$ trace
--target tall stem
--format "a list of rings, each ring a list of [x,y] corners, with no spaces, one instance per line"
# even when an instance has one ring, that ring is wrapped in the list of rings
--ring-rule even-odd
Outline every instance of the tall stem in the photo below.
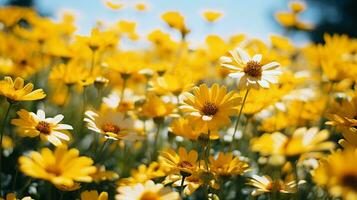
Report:
[[[91,63],[90,74],[91,76],[94,69],[95,65],[95,52],[97,51],[93,50],[92,51],[92,58]]]
[[[235,135],[237,131],[238,127],[241,117],[242,113],[247,97],[250,90],[250,88],[248,88],[246,92],[243,100],[242,105],[239,112],[237,120],[235,126],[233,134],[231,143],[229,149],[229,151],[232,151],[233,146],[235,142]]]
[[[3,119],[2,124],[0,131],[0,192],[2,187],[2,182],[3,182],[1,178],[2,178],[1,173],[2,175],[2,160],[3,148],[2,144],[4,132],[5,126],[6,125],[8,116],[13,104],[10,102],[9,101],[9,105],[6,111]]]
[[[161,123],[156,123],[157,125],[157,131],[155,135],[153,147],[153,150],[151,159],[153,160],[156,156],[157,147],[160,133],[161,125]]]
[[[123,81],[123,85],[121,90],[120,99],[118,106],[120,106],[124,99],[124,93],[126,86],[127,78],[124,78]]]
[[[184,183],[186,176],[182,175],[182,178],[180,188],[180,194],[183,199],[184,196]]]

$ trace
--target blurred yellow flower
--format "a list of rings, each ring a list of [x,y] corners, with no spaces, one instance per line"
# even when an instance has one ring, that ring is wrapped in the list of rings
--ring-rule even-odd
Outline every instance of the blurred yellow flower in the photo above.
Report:
[[[70,187],[76,183],[73,181],[84,182],[91,182],[92,178],[90,175],[96,172],[96,168],[92,166],[93,162],[91,158],[83,156],[79,156],[79,151],[73,148],[68,150],[66,146],[58,146],[54,152],[47,148],[41,149],[41,152],[37,152],[33,151],[27,156],[21,156],[19,159],[20,170],[25,174],[34,178],[46,180],[50,182],[55,185],[64,185]]]
[[[216,11],[204,11],[202,14],[202,15],[206,21],[207,20],[208,22],[212,22],[211,23],[216,21],[220,19],[223,15],[223,13]]]
[[[171,174],[179,174],[188,176],[189,175],[193,173],[197,168],[197,163],[198,155],[197,151],[193,150],[187,152],[185,148],[181,147],[180,147],[178,151],[178,155],[173,149],[168,149],[161,152],[159,158],[160,165],[166,168],[168,168]]]
[[[346,200],[352,200],[357,199],[357,192],[356,188],[357,178],[357,167],[356,169],[357,152],[355,148],[349,148],[342,151],[338,151],[333,153],[326,158],[321,160],[318,168],[312,172],[313,179],[317,184],[321,186],[326,187],[331,195],[337,197],[341,197]]]
[[[207,127],[196,124],[188,117],[189,118],[185,117],[186,118],[181,118],[173,120],[170,127],[169,128],[170,131],[176,135],[192,140],[197,140],[201,138],[199,137],[203,137],[203,139],[208,137],[207,132],[208,134],[208,130]],[[219,138],[219,135],[217,131],[211,131],[209,135],[210,139],[214,140]]]
[[[38,110],[36,114],[32,112],[29,112],[23,109],[17,112],[19,119],[11,119],[11,123],[19,128],[21,136],[33,137],[40,136],[41,140],[45,140],[51,143],[56,146],[63,144],[61,140],[70,141],[67,130],[72,130],[73,128],[72,126],[65,124],[60,124],[64,117],[63,115],[57,115],[52,118],[46,118],[44,110]]]
[[[1,198],[0,196],[0,200],[20,200],[18,197],[17,199],[15,193],[8,193],[6,196],[6,198]],[[22,200],[34,200],[32,198],[28,196],[29,197],[24,197],[20,199]]]
[[[81,198],[79,199],[84,200],[108,200],[108,193],[106,192],[102,192],[99,194],[98,195],[98,191],[94,190],[89,190],[91,191],[86,190],[86,191],[81,192],[80,196]]]
[[[6,76],[4,79],[0,81],[0,96],[5,96],[8,100],[16,102],[17,101],[27,101],[38,100],[42,99],[46,97],[46,95],[42,89],[37,89],[33,91],[34,85],[31,83],[24,85],[24,81],[21,77],[17,77],[14,82],[11,77]]]
[[[158,200],[163,199],[177,200],[181,199],[179,193],[175,192],[170,189],[165,187],[161,184],[156,184],[151,180],[144,183],[139,183],[135,185],[131,186],[122,186],[117,189],[119,193],[116,197],[117,200],[149,200],[156,199]]]
[[[162,118],[172,113],[175,108],[175,105],[169,102],[164,102],[162,98],[153,93],[149,93],[145,102],[142,106],[140,113],[141,116],[152,118]]]
[[[257,151],[264,155],[281,155],[289,157],[293,157],[301,155],[301,154],[317,152],[325,150],[333,150],[336,145],[332,142],[327,140],[329,136],[329,132],[326,130],[322,130],[320,131],[317,127],[313,127],[308,129],[306,127],[302,127],[295,130],[291,137],[279,132],[271,133],[272,134],[266,133],[258,138],[253,138],[251,141],[251,147],[253,151]]]
[[[165,170],[158,162],[152,162],[147,166],[143,164],[139,165],[137,169],[132,169],[130,175],[131,173],[131,176],[127,178],[122,178],[124,179],[119,180],[118,184],[121,185],[135,185],[138,183],[145,183],[146,181],[165,176],[166,175]]]

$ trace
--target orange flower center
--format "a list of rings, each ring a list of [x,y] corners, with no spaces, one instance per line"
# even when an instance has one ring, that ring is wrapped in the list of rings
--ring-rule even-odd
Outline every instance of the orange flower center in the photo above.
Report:
[[[250,75],[248,76],[254,77],[256,78],[261,77],[262,73],[262,66],[259,62],[253,61],[249,61],[246,65],[244,69],[244,73]]]
[[[203,114],[209,116],[214,115],[218,112],[218,108],[215,104],[210,102],[206,102],[203,107],[201,111]]]
[[[120,132],[120,128],[116,125],[112,123],[107,123],[102,126],[102,130],[105,132],[111,132],[117,134]]]
[[[159,200],[161,199],[160,195],[157,194],[157,193],[149,191],[146,191],[141,195],[140,200]]]
[[[35,128],[36,128],[36,130],[41,131],[39,132],[47,135],[51,132],[51,128],[49,123],[44,121],[40,121]]]
[[[46,171],[51,174],[54,174],[55,176],[59,176],[63,173],[62,172],[59,168],[52,166],[47,168],[46,167]]]

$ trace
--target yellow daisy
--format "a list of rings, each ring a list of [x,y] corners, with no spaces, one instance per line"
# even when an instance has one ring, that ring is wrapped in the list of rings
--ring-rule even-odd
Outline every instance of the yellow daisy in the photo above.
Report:
[[[237,111],[237,107],[240,103],[240,98],[232,91],[228,93],[225,86],[220,87],[218,84],[213,84],[212,88],[208,88],[204,83],[198,87],[193,87],[193,94],[189,93],[185,94],[184,105],[180,106],[183,112],[189,113],[193,118],[197,119],[198,126],[208,125],[209,130],[215,130],[230,123],[230,116],[234,115]]]
[[[241,160],[237,157],[234,157],[232,153],[226,153],[219,152],[217,157],[216,159],[212,156],[211,155],[209,159],[210,167],[210,171],[215,174],[221,176],[226,176],[241,175],[247,171],[249,169],[249,165],[245,162]]]
[[[35,86],[31,83],[24,85],[24,81],[21,77],[17,77],[14,82],[11,77],[7,76],[3,79],[5,80],[0,81],[0,95],[5,97],[9,100],[14,101],[29,101],[42,99],[46,97],[46,95],[42,89],[39,89],[32,91],[34,87]]]
[[[60,124],[64,117],[63,115],[57,115],[52,118],[46,118],[45,113],[42,109],[38,110],[36,114],[32,112],[29,112],[23,109],[17,112],[19,119],[11,119],[11,123],[19,127],[22,136],[33,137],[40,136],[41,140],[46,140],[53,144],[53,145],[57,146],[62,144],[62,140],[69,141],[70,137],[67,134],[67,130],[73,130],[72,126],[65,124]]]
[[[96,167],[92,166],[93,162],[91,158],[83,156],[79,156],[79,151],[73,148],[68,150],[66,146],[58,146],[54,152],[47,148],[41,149],[41,152],[37,152],[33,151],[27,156],[21,156],[19,159],[19,166],[21,171],[25,174],[34,178],[46,180],[50,182],[55,185],[63,185],[69,187],[73,186],[75,183],[75,181],[80,182],[91,182],[92,178],[90,175],[96,172]]]
[[[168,199],[173,200],[178,200],[180,199],[180,195],[176,192],[173,191],[161,184],[156,184],[152,181],[147,181],[147,182],[143,184],[139,183],[133,186],[122,186],[118,188],[118,190],[119,194],[115,196],[117,200],[164,200]]]
[[[198,155],[197,151],[193,150],[189,152],[187,152],[185,148],[181,147],[180,147],[178,151],[178,155],[173,149],[168,149],[162,152],[161,153],[159,157],[159,161],[162,166],[168,168],[170,171],[170,173],[174,173],[179,174],[177,173],[182,173],[186,175],[192,174],[197,168],[197,163]]]
[[[223,67],[227,68],[234,71],[227,76],[238,79],[239,84],[239,88],[256,88],[256,89],[260,87],[265,88],[269,88],[269,83],[278,83],[278,77],[281,73],[280,69],[276,69],[281,65],[277,62],[272,62],[265,64],[261,63],[262,58],[262,54],[257,54],[252,57],[248,56],[250,55],[242,49],[238,48],[235,50],[229,51],[231,57],[223,56],[220,59]]]

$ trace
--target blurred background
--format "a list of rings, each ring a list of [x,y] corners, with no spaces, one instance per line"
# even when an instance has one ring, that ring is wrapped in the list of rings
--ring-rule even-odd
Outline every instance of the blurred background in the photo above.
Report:
[[[108,0],[50,0],[0,0],[0,5],[12,5],[33,7],[42,15],[56,19],[64,12],[70,12],[76,14],[77,34],[88,34],[90,31],[99,21],[104,22],[115,22],[119,20],[127,20],[137,22],[137,29],[139,34],[143,37],[154,28],[166,29],[167,32],[172,32],[159,17],[165,11],[172,10],[181,12],[185,16],[188,26],[192,31],[187,38],[190,42],[202,42],[207,34],[218,34],[222,36],[229,36],[238,33],[243,33],[252,38],[259,38],[266,41],[271,34],[284,34],[284,27],[280,26],[274,19],[274,14],[278,11],[288,11],[288,1],[278,0],[251,0],[247,1],[239,0],[174,0],[170,1],[164,0],[144,0],[138,1],[134,0],[120,1]],[[318,43],[323,41],[323,33],[343,33],[356,38],[357,30],[355,27],[357,23],[357,0],[306,0],[307,10],[298,17],[307,22],[313,24],[314,28],[309,31],[289,31],[289,37],[293,39],[296,44],[303,44],[311,40]],[[205,10],[212,10],[222,12],[224,16],[215,25],[209,24],[203,20],[201,13]],[[113,4],[118,3],[123,7],[117,10],[109,9],[106,5],[107,1],[112,1]],[[133,8],[140,3],[145,4],[145,9],[140,12]]]

